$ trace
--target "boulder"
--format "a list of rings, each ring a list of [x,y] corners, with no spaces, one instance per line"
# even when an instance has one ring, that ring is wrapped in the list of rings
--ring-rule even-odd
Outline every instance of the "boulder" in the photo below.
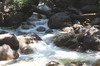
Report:
[[[32,48],[28,45],[20,49],[20,52],[23,54],[30,54],[34,52],[34,48]]]
[[[100,47],[99,49],[100,45],[100,30],[98,30],[95,28],[91,27],[90,29],[87,29],[85,33],[80,34],[77,38],[78,42],[82,45],[84,51],[85,50],[90,50],[88,49],[96,51],[100,51]]]
[[[71,22],[72,24],[71,19],[68,13],[69,12],[59,12],[61,13],[57,13],[50,17],[49,22],[48,20],[48,24],[49,28],[54,29],[65,28],[63,27],[71,26]]]
[[[54,42],[56,46],[61,47],[69,48],[69,49],[77,51],[81,51],[81,48],[76,38],[77,38],[78,35],[70,32],[71,33],[64,33],[56,34],[56,36],[54,38]]]
[[[84,28],[80,28],[78,32],[79,33],[74,33],[74,31],[72,31],[68,33],[59,33],[54,36],[54,42],[56,46],[60,47],[64,47],[77,51],[82,51],[91,50],[96,51],[100,51],[100,30],[96,29],[98,28],[90,27],[82,27]]]
[[[2,44],[4,45],[0,46],[0,61],[3,60],[10,60],[18,58],[19,56],[18,52],[10,48],[10,46],[6,44]]]
[[[11,34],[8,33],[4,34],[0,34],[0,46],[3,46],[1,45],[6,44],[10,46],[11,48],[12,49],[16,51],[19,49],[19,42],[14,34]]]
[[[24,54],[29,54],[34,52],[34,48],[31,47],[30,44],[34,44],[34,43],[42,40],[39,36],[34,33],[27,33],[29,34],[22,35],[17,37],[17,38],[19,42],[20,47],[19,45],[20,49],[20,52]]]
[[[18,27],[21,23],[23,20],[23,15],[25,15],[21,12],[19,12],[15,14],[8,14],[4,15],[4,19],[5,17],[4,22],[1,26],[0,24],[0,26],[6,27],[4,26],[9,27],[13,27],[11,26],[16,27]]]

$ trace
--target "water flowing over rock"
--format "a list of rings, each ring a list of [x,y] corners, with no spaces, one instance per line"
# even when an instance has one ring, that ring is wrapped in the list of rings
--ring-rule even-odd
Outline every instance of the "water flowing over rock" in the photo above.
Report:
[[[19,56],[18,52],[10,48],[10,46],[6,44],[2,44],[4,45],[0,46],[0,61],[3,60],[8,60],[17,59]]]
[[[99,3],[99,0],[21,0],[20,1],[34,1],[36,2],[35,5],[32,5],[32,9],[30,10],[31,6],[30,8],[25,8],[24,13],[22,12],[13,12],[15,13],[8,12],[9,10],[6,6],[5,11],[6,12],[4,16],[5,18],[5,24],[1,24],[3,15],[4,14],[0,13],[0,26],[11,26],[9,27],[0,27],[0,66],[100,66],[100,35],[99,16],[100,16],[98,12],[97,14],[98,8],[99,7],[94,7]],[[26,21],[24,21],[30,16],[32,16]],[[18,28],[17,27],[16,29],[17,25],[21,25]],[[38,5],[39,1],[42,3]],[[47,1],[49,2],[44,3],[42,2]],[[41,7],[39,10],[37,6]],[[93,12],[92,15],[90,12]],[[14,0],[10,0],[9,1],[13,1]],[[87,13],[85,14],[81,14],[83,13]],[[19,1],[20,0],[17,0],[15,1]],[[6,0],[4,1],[8,1],[8,0]],[[98,3],[96,3],[97,1],[98,1]],[[86,14],[88,13],[89,11],[89,14]],[[45,15],[40,15],[43,14]],[[43,3],[43,7],[42,5]],[[49,18],[50,16],[50,20]]]
[[[54,38],[54,42],[57,46],[61,47],[65,47],[76,50],[77,52],[77,50],[80,51],[85,51],[91,49],[89,50],[99,51],[100,50],[99,46],[100,48],[100,31],[96,28],[92,27],[88,28],[84,27],[79,29],[81,30],[80,33],[70,33],[72,32],[66,33],[62,33],[56,34],[56,36]],[[71,31],[74,32],[74,31],[75,30]]]
[[[35,48],[33,48],[30,46],[28,45],[30,44],[34,44],[34,43],[42,40],[39,36],[34,33],[27,33],[29,34],[22,35],[17,37],[17,38],[19,42],[20,47],[19,45],[20,49],[20,52],[24,54],[29,54],[33,53]]]

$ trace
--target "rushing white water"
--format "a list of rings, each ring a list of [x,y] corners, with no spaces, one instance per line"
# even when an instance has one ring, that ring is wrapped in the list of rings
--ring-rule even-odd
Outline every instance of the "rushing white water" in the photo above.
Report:
[[[18,29],[14,30],[16,29],[6,28],[1,28],[0,30],[3,31],[4,31],[16,34],[17,35],[20,33],[24,33],[33,32],[40,36],[41,37],[43,41],[39,41],[38,43],[31,44],[29,45],[33,48],[34,52],[34,53],[27,55],[20,55],[20,57],[18,59],[14,60],[4,61],[0,61],[0,66],[23,66],[21,65],[30,66],[46,66],[46,64],[50,61],[57,61],[63,63],[65,63],[73,61],[88,61],[93,62],[99,59],[100,59],[100,52],[92,53],[94,54],[90,53],[86,54],[87,53],[83,53],[67,50],[69,49],[63,49],[58,47],[53,44],[52,37],[55,35],[53,34],[59,30],[54,30],[54,33],[50,34],[44,34],[46,33],[44,32],[49,29],[47,25],[48,20],[46,19],[39,19],[34,21],[34,20],[31,20],[34,19],[35,18],[32,18],[33,16],[29,19],[31,19],[30,23],[31,24],[35,24],[35,26],[33,25],[33,26],[31,25],[30,28],[26,30],[25,29],[21,29],[21,25]],[[46,30],[41,32],[42,31],[36,31],[37,28],[41,26],[44,27]]]

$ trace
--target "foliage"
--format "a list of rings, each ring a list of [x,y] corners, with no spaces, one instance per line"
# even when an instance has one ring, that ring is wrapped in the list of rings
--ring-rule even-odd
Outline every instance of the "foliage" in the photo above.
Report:
[[[10,2],[8,3],[10,7],[14,8],[12,9],[16,11],[17,10],[18,11],[22,11],[28,8],[28,9],[31,8],[34,3],[34,0],[10,0]]]

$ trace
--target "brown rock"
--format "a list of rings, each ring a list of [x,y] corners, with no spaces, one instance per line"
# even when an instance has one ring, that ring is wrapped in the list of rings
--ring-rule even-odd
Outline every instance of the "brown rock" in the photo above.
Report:
[[[41,38],[37,35],[33,33],[28,33],[28,34],[20,36],[17,37],[17,38],[19,42],[20,48],[20,52],[24,54],[29,54],[34,52],[33,49],[35,48],[32,48],[28,45],[32,43],[33,45],[35,41],[36,42],[41,41]]]
[[[60,65],[61,66],[59,62],[54,61],[50,61],[47,65],[46,63],[46,66],[59,66]]]
[[[44,32],[46,29],[44,27],[40,27],[36,29],[37,31]]]
[[[8,45],[14,50],[18,50],[19,48],[19,43],[15,35],[13,34],[8,34],[10,33],[6,34],[0,34],[0,46],[4,45],[2,44],[7,44]]]

